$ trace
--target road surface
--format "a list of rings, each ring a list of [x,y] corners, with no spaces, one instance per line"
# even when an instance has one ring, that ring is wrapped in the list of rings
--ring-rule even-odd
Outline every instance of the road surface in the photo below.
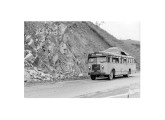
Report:
[[[140,73],[135,73],[137,74],[132,74],[129,78],[125,77],[118,77],[112,80],[109,80],[105,78],[99,78],[96,80],[87,79],[79,80],[72,80],[59,82],[52,84],[46,84],[29,86],[25,86],[24,89],[24,97],[27,98],[139,98],[140,96]]]

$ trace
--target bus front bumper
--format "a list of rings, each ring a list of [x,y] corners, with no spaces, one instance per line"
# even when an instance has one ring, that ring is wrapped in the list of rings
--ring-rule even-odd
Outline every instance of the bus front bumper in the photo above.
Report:
[[[89,72],[88,75],[98,75],[102,76],[103,75],[107,75],[103,72]]]

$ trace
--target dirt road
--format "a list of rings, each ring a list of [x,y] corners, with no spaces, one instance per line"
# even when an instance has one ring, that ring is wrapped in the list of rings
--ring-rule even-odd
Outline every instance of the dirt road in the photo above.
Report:
[[[122,98],[124,97],[129,98],[127,97],[139,98],[140,96],[140,73],[137,73],[132,75],[128,78],[124,77],[118,77],[112,80],[107,80],[106,78],[102,78],[95,80],[94,81],[90,79],[80,80],[75,80],[59,82],[52,84],[46,84],[31,86],[25,86],[24,89],[24,97],[27,98],[74,98],[72,97],[81,98],[109,98],[113,97]]]

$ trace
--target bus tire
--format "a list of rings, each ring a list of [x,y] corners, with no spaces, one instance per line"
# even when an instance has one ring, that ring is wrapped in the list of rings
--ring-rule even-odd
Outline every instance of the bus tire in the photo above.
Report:
[[[95,80],[96,78],[96,76],[94,75],[92,75],[90,76],[92,80]]]
[[[114,77],[114,70],[112,70],[108,77],[109,80],[112,80]]]
[[[123,77],[130,77],[128,76],[130,75],[127,74],[123,75]]]
[[[122,76],[126,77],[129,77],[130,73],[131,75],[131,70],[130,68],[128,74]]]

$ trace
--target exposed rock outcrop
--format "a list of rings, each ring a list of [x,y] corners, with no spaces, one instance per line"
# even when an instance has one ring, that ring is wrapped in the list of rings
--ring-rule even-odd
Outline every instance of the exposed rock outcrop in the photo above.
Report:
[[[63,79],[64,77],[77,76],[81,76],[89,71],[86,63],[88,54],[94,52],[101,51],[113,46],[119,47],[118,40],[113,36],[107,33],[103,30],[97,26],[90,22],[24,22],[24,45],[25,53],[24,57],[25,65],[25,72],[26,80],[30,79],[39,80],[53,80],[57,78]],[[126,52],[128,51],[124,49]]]

